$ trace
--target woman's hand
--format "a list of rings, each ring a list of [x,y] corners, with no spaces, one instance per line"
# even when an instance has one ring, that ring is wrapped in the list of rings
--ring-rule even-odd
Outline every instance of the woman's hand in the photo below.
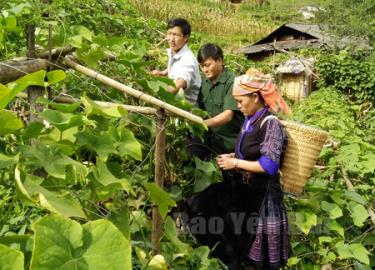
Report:
[[[219,155],[217,158],[217,163],[220,168],[224,170],[230,170],[236,168],[236,165],[238,161],[236,158],[234,158],[232,154],[222,154],[224,155]]]

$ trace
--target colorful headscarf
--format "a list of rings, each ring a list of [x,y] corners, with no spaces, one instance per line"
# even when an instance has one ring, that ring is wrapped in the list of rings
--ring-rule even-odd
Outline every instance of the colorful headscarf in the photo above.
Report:
[[[278,88],[274,83],[271,75],[268,74],[266,75],[255,69],[250,69],[245,74],[235,78],[232,93],[234,96],[239,95],[246,95],[250,93],[259,92],[264,100],[266,105],[269,106],[272,111],[277,112],[281,109],[285,114],[291,114],[291,111],[285,101],[280,94]]]

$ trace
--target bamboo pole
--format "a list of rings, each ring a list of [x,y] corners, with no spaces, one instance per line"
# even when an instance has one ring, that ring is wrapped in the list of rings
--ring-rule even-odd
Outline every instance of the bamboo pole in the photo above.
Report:
[[[109,102],[99,101],[93,100],[93,102],[102,107],[105,108],[116,106],[119,106],[129,112],[138,113],[149,115],[156,115],[157,110],[155,108],[149,107],[135,106],[131,105],[127,105]],[[58,103],[66,103],[70,104],[71,103],[78,102],[81,100],[66,96],[54,96],[56,97],[51,97],[51,100]],[[25,99],[27,99],[27,95],[25,92],[17,93],[17,97]]]
[[[162,188],[163,188],[164,179],[165,175],[165,157],[166,135],[165,131],[166,125],[166,115],[164,109],[157,109],[157,127],[155,146],[155,184]],[[162,236],[163,228],[163,221],[158,209],[158,206],[154,204],[152,207],[152,241],[153,253],[156,254],[160,253],[159,244],[160,240]]]
[[[202,124],[204,123],[202,118],[169,104],[156,98],[127,86],[116,81],[93,70],[83,66],[65,57],[62,63],[78,71],[99,81],[116,89],[117,89],[126,94],[131,95],[150,104],[157,106],[158,108],[162,108],[172,113],[182,117],[191,121],[195,123]]]

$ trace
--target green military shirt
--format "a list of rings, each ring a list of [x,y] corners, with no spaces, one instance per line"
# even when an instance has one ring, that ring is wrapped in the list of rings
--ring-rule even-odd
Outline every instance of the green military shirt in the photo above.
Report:
[[[235,75],[226,68],[224,68],[217,82],[213,86],[211,81],[205,78],[202,81],[200,92],[198,98],[198,104],[200,108],[208,112],[209,118],[216,116],[226,110],[231,110],[235,113],[232,120],[224,125],[210,129],[208,140],[204,143],[209,144],[209,146],[219,154],[233,152],[236,139],[242,125],[244,117],[238,109],[232,94],[232,89]]]

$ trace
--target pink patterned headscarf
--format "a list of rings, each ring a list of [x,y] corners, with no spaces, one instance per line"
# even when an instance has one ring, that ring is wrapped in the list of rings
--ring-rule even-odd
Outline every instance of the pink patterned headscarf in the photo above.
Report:
[[[250,93],[259,92],[263,98],[267,106],[269,106],[272,111],[277,112],[281,109],[287,115],[291,114],[291,111],[285,101],[280,94],[278,88],[274,83],[272,77],[268,74],[266,75],[254,69],[249,69],[246,74],[236,77],[234,81],[233,89],[232,94],[235,96],[242,95],[246,95]]]

